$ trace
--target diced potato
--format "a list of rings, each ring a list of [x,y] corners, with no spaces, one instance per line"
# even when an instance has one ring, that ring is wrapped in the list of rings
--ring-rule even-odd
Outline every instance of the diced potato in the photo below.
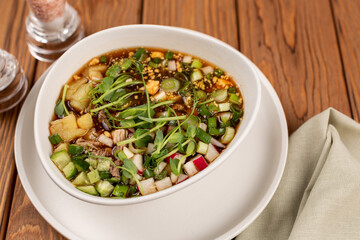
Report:
[[[85,134],[88,130],[78,128],[75,115],[74,114],[70,114],[62,119],[60,119],[50,122],[50,129],[51,135],[56,134],[56,133],[66,142],[81,136]]]
[[[155,51],[151,53],[151,58],[160,58],[164,57],[164,54],[161,52],[160,52]]]
[[[54,153],[57,152],[64,150],[66,150],[67,152],[68,148],[68,144],[66,143],[60,143],[56,149],[55,148]]]
[[[78,90],[71,96],[70,100],[70,104],[75,110],[79,111],[79,112],[84,110],[88,105],[90,101],[89,93],[91,90],[91,85],[88,83],[80,86]]]
[[[68,89],[67,90],[66,96],[65,98],[66,100],[70,100],[72,96],[77,91],[81,85],[85,84],[88,81],[84,78],[80,78],[82,79],[72,81],[70,84]]]
[[[94,125],[92,117],[90,113],[87,113],[83,115],[77,119],[77,123],[80,128],[85,129],[89,129],[93,127]]]
[[[160,87],[160,82],[155,80],[149,80],[147,84],[146,85],[147,89],[149,93],[149,94],[153,95],[157,93]]]
[[[93,70],[89,70],[89,79],[92,81],[96,81],[102,79],[103,77],[102,73],[98,71]]]

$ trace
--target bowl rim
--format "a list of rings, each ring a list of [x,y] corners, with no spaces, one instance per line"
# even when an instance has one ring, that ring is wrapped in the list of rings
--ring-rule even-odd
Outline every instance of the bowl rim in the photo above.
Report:
[[[148,24],[133,24],[131,25],[126,25],[105,29],[92,34],[86,37],[75,44],[68,50],[53,64],[42,85],[37,98],[36,103],[34,117],[34,134],[36,149],[40,157],[41,164],[54,183],[64,191],[72,196],[84,201],[91,203],[111,206],[128,205],[141,203],[161,198],[176,192],[193,184],[212,172],[226,160],[246,137],[253,126],[260,108],[261,96],[261,87],[260,78],[254,67],[249,62],[250,60],[239,51],[228,44],[216,38],[200,32],[188,29],[177,27]],[[232,52],[242,59],[244,64],[248,67],[255,81],[256,90],[257,94],[254,106],[253,113],[248,120],[247,124],[239,138],[235,141],[233,145],[220,154],[218,158],[208,166],[205,170],[200,172],[183,182],[161,191],[147,195],[135,198],[115,199],[89,195],[73,187],[72,188],[64,183],[68,181],[64,176],[61,180],[53,173],[53,169],[49,163],[53,164],[49,157],[41,148],[41,144],[42,140],[38,133],[39,127],[40,108],[42,96],[44,95],[46,90],[45,87],[50,80],[52,74],[58,66],[62,64],[68,55],[72,55],[72,50],[77,48],[85,44],[100,35],[114,31],[132,29],[141,29],[146,28],[157,30],[164,30],[175,31],[181,34],[188,34],[221,46]]]

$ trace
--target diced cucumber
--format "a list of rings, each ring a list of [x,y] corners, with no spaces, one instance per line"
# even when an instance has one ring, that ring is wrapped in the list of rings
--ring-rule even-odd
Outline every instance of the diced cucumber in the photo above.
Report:
[[[192,82],[197,81],[203,78],[203,76],[201,72],[202,71],[194,71],[190,76],[190,78]]]
[[[196,136],[199,140],[208,144],[209,142],[210,144],[211,137],[210,135],[200,128],[198,128],[197,131]]]
[[[95,185],[96,189],[100,194],[102,197],[106,197],[110,195],[114,189],[114,187],[110,182],[103,180],[100,181]]]
[[[60,143],[54,151],[54,153],[57,152],[64,150],[66,150],[67,152],[68,148],[68,144],[66,143],[61,143],[61,145]]]
[[[94,171],[89,171],[91,172],[87,173],[87,177],[88,177],[91,184],[95,183],[101,180],[99,173],[99,171],[97,170],[92,170]]]
[[[89,170],[90,164],[84,160],[82,158],[77,156],[78,157],[73,157],[72,159],[78,171],[85,171]]]
[[[50,157],[51,159],[60,170],[64,170],[63,169],[67,164],[71,162],[71,160],[70,156],[65,149],[61,151],[55,153]]]
[[[219,106],[219,111],[222,112],[230,111],[230,103],[228,102],[226,103],[220,103]]]
[[[204,155],[207,153],[208,147],[209,145],[201,141],[198,142],[197,152]]]
[[[225,132],[226,133],[222,136],[220,141],[224,144],[228,144],[233,138],[235,135],[235,129],[232,127],[226,127]]]
[[[73,184],[77,186],[81,186],[90,184],[89,178],[88,178],[86,173],[85,172],[81,172],[72,182],[72,184]]]
[[[109,161],[105,159],[99,159],[97,166],[96,170],[97,169],[99,171],[109,171],[110,167],[110,161]]]
[[[91,158],[88,158],[84,160],[89,163],[91,167],[95,169],[97,167],[98,161],[95,159]]]
[[[114,189],[112,194],[115,196],[122,198],[125,198],[128,190],[129,188],[128,186],[124,185],[117,184]]]
[[[75,187],[78,189],[82,191],[91,195],[97,196],[98,195],[99,195],[94,186],[90,185],[92,186],[81,186]]]
[[[111,178],[111,175],[109,171],[99,171],[99,175],[102,180],[105,179]]]
[[[77,173],[77,170],[73,162],[68,163],[63,169],[63,173],[64,172],[66,178],[69,179],[73,178]]]

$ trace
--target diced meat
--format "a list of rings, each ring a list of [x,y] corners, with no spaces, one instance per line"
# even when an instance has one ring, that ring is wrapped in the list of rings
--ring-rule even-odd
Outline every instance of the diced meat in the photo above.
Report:
[[[84,147],[84,149],[90,148],[91,149],[96,149],[100,147],[101,147],[102,144],[101,143],[96,141],[86,140],[83,138],[78,138],[76,141],[76,145],[79,145]]]
[[[180,104],[175,104],[171,107],[175,110],[179,110],[178,111],[184,110],[184,105]]]
[[[128,135],[128,131],[125,129],[116,129],[118,130],[113,130],[111,133],[111,134],[113,141],[115,144],[119,142],[127,139]]]
[[[77,145],[83,146],[86,153],[89,149],[93,155],[100,156],[111,156],[111,153],[104,147],[103,147],[102,143],[101,143],[97,141],[86,140],[82,138],[80,138],[74,143]]]
[[[149,80],[146,85],[147,89],[149,93],[149,94],[154,95],[157,93],[160,87],[160,82],[155,80]]]
[[[110,174],[115,177],[120,177],[120,169],[115,167],[112,163],[110,166]],[[121,162],[121,161],[122,160],[118,159],[114,161],[115,165],[120,166]]]

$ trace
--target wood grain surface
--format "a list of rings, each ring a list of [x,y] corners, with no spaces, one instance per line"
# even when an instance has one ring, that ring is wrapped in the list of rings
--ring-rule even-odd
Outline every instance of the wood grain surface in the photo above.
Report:
[[[87,35],[106,28],[127,24],[141,23],[166,25],[183,27],[199,31],[215,37],[238,49],[253,61],[267,76],[280,98],[286,114],[290,133],[297,129],[303,122],[327,108],[332,107],[358,120],[360,119],[360,61],[357,56],[360,49],[360,0],[352,1],[330,0],[303,0],[299,1],[285,0],[116,0],[74,0],[68,2],[78,10],[84,24]],[[26,195],[17,175],[14,162],[13,143],[16,120],[21,106],[0,115],[0,198],[0,239],[64,239],[38,213]],[[26,2],[21,0],[0,1],[0,9],[5,9],[0,16],[0,48],[7,50],[16,56],[32,85],[51,64],[39,62],[30,56],[26,45],[24,23],[27,12]]]
[[[344,71],[348,88],[348,96],[350,100],[353,116],[358,122],[360,119],[360,45],[360,23],[359,19],[360,13],[360,0],[349,1],[333,0],[331,1],[334,13],[334,21],[336,25],[343,63]]]
[[[306,1],[296,1],[238,0],[241,51],[247,56],[263,71],[277,91],[284,108],[288,123],[289,131],[292,132],[309,118],[331,106],[346,114],[351,116],[342,66],[331,9],[328,0]]]

